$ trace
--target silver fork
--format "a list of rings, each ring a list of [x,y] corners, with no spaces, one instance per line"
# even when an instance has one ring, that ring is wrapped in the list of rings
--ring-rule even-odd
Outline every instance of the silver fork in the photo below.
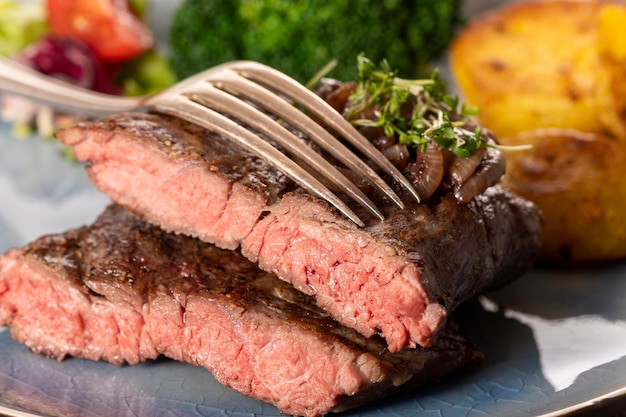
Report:
[[[318,153],[307,146],[277,120],[283,121],[300,131],[350,169],[366,180],[403,209],[404,204],[394,190],[362,159],[344,145],[333,133],[344,139],[395,180],[419,203],[419,196],[412,185],[395,167],[391,162],[334,109],[314,93],[283,73],[260,63],[248,61],[235,61],[214,67],[188,78],[153,96],[136,98],[112,96],[89,91],[37,72],[13,61],[0,57],[0,90],[28,97],[62,110],[93,116],[129,111],[154,111],[176,116],[228,138],[277,168],[310,193],[326,201],[359,226],[363,227],[364,223],[349,206],[312,174],[290,158],[298,158],[379,219],[384,220],[384,215],[368,197],[351,181]],[[281,145],[291,157],[284,154],[261,137],[259,133]],[[324,124],[316,122],[311,115]]]

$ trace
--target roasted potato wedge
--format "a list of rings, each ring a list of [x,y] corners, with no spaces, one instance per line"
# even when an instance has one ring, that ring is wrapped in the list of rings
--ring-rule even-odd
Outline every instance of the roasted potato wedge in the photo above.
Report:
[[[502,183],[514,192],[536,203],[544,214],[543,243],[541,258],[545,261],[564,263],[596,262],[626,258],[626,177],[623,172],[626,162],[626,147],[620,142],[610,137],[568,129],[541,128],[527,131],[515,136],[511,144],[533,144],[531,150],[507,152],[507,170]]]
[[[603,132],[605,122],[601,115],[602,111],[598,96],[598,87],[608,88],[609,81],[600,82],[598,73],[601,66],[599,21],[604,9],[613,3],[596,1],[558,0],[542,0],[510,4],[478,18],[461,31],[451,45],[449,59],[451,71],[466,102],[480,108],[479,120],[503,141],[521,131],[547,126],[574,129],[586,132]],[[622,2],[617,8],[626,8]],[[604,20],[611,22],[610,18],[605,16]]]
[[[600,84],[598,90],[598,103],[600,120],[607,131],[617,138],[626,141],[626,4],[615,4],[607,5],[600,11],[598,27],[599,33],[598,45],[600,61],[600,70],[598,74]]]
[[[508,145],[533,144],[532,150],[506,152],[507,170],[503,185],[537,204],[545,215],[543,260],[568,263],[596,262],[626,258],[626,192],[626,176],[621,172],[626,165],[626,2],[607,0],[533,0],[507,5],[473,21],[453,41],[449,56],[450,68],[461,96],[470,104],[480,107],[479,122],[494,132],[501,143]]]

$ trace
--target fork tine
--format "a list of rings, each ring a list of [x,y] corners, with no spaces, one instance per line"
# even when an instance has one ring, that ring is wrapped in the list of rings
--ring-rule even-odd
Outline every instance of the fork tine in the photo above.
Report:
[[[275,93],[256,83],[232,71],[225,71],[214,75],[214,84],[218,87],[238,96],[242,96],[264,108],[270,108],[271,112],[307,134],[313,140],[347,166],[362,175],[380,190],[392,199],[399,207],[404,208],[404,204],[390,186],[382,180],[374,170],[342,144],[323,127],[289,103],[289,104]]]
[[[196,124],[236,142],[244,148],[263,159],[280,170],[313,195],[327,201],[353,222],[360,227],[365,226],[364,222],[338,197],[313,176],[277,149],[261,138],[229,118],[219,113],[191,100],[183,95],[174,94],[166,96],[161,99],[155,99],[151,106],[156,111],[172,115]]]
[[[293,105],[285,106],[286,101],[271,90],[249,79],[230,69],[214,74],[208,78],[217,86],[235,95],[242,96],[263,108],[269,108],[273,113],[289,123],[296,128],[304,132],[314,141],[349,168],[362,175],[367,180],[391,199],[398,206],[404,209],[404,204],[392,188],[368,165],[340,142],[325,128]],[[302,87],[307,93],[320,100],[315,94]],[[337,112],[329,107],[332,112]]]
[[[384,216],[372,201],[353,183],[318,153],[302,143],[295,135],[266,114],[238,98],[233,96],[209,83],[196,84],[192,92],[185,95],[191,99],[223,114],[227,114],[232,118],[249,126],[272,139],[288,151],[297,156],[318,172],[323,172],[325,177],[345,192],[352,198],[381,220],[384,220]]]
[[[413,185],[373,144],[357,131],[355,127],[320,97],[290,77],[275,69],[260,63],[249,61],[234,62],[230,67],[246,78],[260,83],[269,88],[278,92],[307,110],[331,127],[338,134],[362,152],[382,169],[396,180],[419,203],[420,197]]]

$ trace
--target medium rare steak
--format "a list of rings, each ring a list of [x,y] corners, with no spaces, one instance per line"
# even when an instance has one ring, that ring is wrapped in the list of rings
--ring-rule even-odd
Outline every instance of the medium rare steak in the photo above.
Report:
[[[430,346],[445,322],[448,312],[466,300],[487,289],[507,282],[521,275],[535,260],[540,244],[541,217],[534,205],[496,186],[490,188],[467,204],[459,204],[450,194],[432,198],[422,204],[414,204],[402,210],[389,205],[384,208],[387,217],[385,221],[372,221],[361,230],[333,210],[324,202],[304,193],[279,172],[227,140],[179,119],[151,114],[122,114],[73,126],[60,132],[58,138],[72,147],[78,159],[89,162],[87,169],[92,182],[116,202],[166,230],[193,236],[223,248],[239,248],[246,257],[316,300],[336,320],[368,337],[378,333],[384,337],[391,352],[418,345]]]
[[[284,413],[311,416],[348,408],[400,391],[405,391],[440,378],[458,368],[481,359],[481,353],[450,324],[430,349],[419,348],[391,354],[380,337],[366,338],[333,320],[308,297],[272,275],[260,270],[237,252],[220,249],[190,237],[170,234],[117,206],[110,206],[93,225],[57,235],[45,236],[23,248],[10,250],[0,257],[0,325],[10,325],[13,337],[34,351],[58,359],[68,355],[120,364],[135,364],[161,355],[210,369],[218,381],[245,394],[274,404]]]

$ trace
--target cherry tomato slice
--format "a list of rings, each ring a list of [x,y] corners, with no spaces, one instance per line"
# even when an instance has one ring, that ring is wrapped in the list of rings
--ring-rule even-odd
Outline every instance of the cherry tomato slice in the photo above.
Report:
[[[46,6],[51,33],[58,36],[65,36],[79,39],[86,43],[94,52],[97,58],[103,62],[120,62],[133,58],[148,49],[153,45],[152,35],[148,27],[130,11],[126,0],[46,0]]]

